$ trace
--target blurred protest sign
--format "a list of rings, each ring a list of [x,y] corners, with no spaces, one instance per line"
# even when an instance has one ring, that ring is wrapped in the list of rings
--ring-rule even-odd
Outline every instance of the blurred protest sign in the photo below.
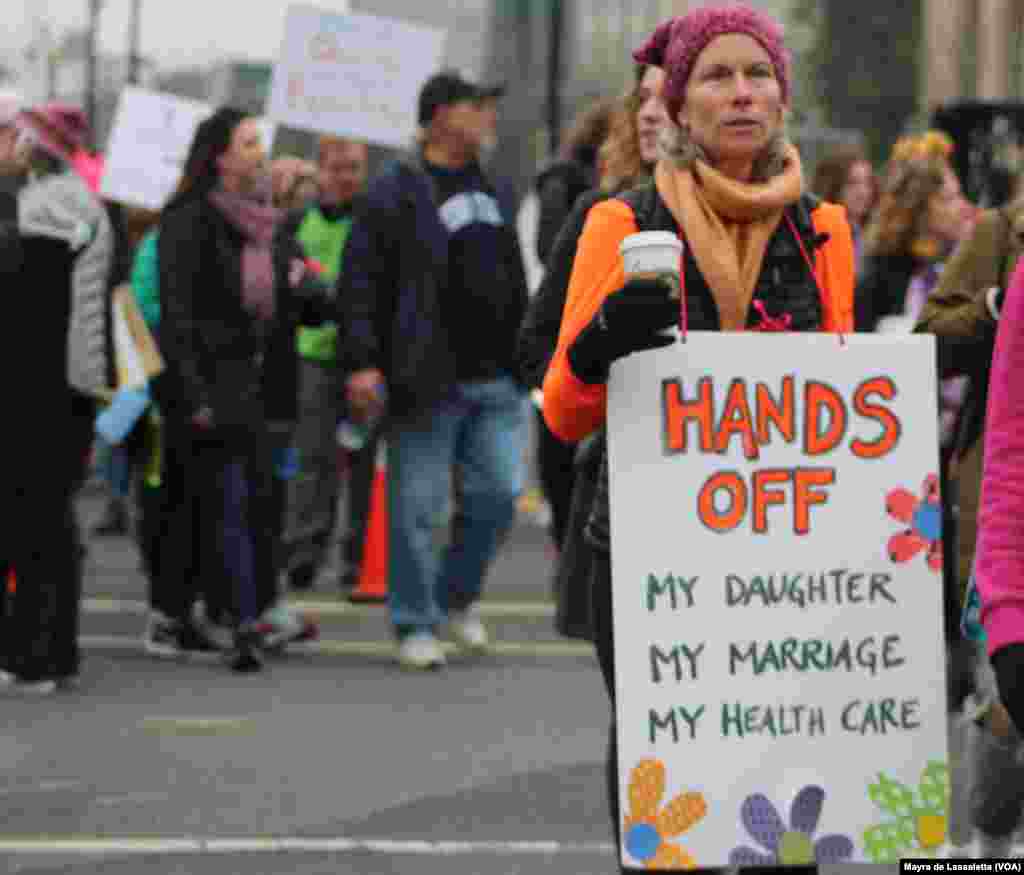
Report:
[[[107,151],[101,193],[104,198],[148,209],[160,209],[177,186],[196,126],[214,110],[205,103],[137,88],[126,88],[121,95]],[[265,147],[270,150],[274,133],[272,125],[263,120]]]
[[[275,68],[268,105],[268,116],[279,125],[356,138],[380,145],[401,147],[408,145],[416,131],[416,105],[420,87],[442,64],[445,31],[390,19],[358,14],[338,14],[307,6],[291,6],[287,15],[281,52]]]

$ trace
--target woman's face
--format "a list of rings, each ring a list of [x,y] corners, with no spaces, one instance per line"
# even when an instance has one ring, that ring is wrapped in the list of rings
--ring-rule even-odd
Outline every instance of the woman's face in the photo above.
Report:
[[[781,128],[784,108],[782,90],[769,54],[756,40],[745,34],[733,33],[716,37],[699,54],[686,88],[685,101],[678,117],[679,125],[688,131],[693,142],[704,150],[713,164],[727,174],[741,178],[748,176],[754,161]]]
[[[851,223],[857,226],[863,225],[874,199],[875,188],[874,173],[872,166],[867,160],[853,162],[849,169],[845,184],[842,190],[841,197],[842,204],[846,207],[847,213]]]
[[[267,161],[260,128],[256,120],[252,118],[246,118],[239,123],[233,132],[228,148],[217,160],[218,169],[222,178],[235,180],[242,191],[250,191],[263,181],[267,173]]]
[[[947,244],[954,244],[962,238],[968,226],[965,221],[967,203],[963,196],[958,178],[951,168],[947,168],[944,174],[944,181],[942,187],[932,195],[927,204],[927,230],[934,237]]]
[[[647,68],[638,86],[637,95],[639,103],[636,119],[641,160],[646,164],[654,164],[658,157],[658,139],[661,131],[669,118],[661,93],[665,78],[665,72],[660,68],[651,66]]]

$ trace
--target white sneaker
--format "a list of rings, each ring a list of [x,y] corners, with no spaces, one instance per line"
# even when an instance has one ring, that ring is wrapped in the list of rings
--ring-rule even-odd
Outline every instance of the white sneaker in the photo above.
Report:
[[[403,668],[418,670],[438,669],[444,666],[446,661],[444,652],[439,642],[431,633],[416,633],[403,638],[398,645],[398,661]]]
[[[464,611],[452,613],[450,617],[450,630],[453,640],[460,649],[473,653],[480,653],[487,650],[489,641],[487,631],[479,617],[478,611],[473,606]]]

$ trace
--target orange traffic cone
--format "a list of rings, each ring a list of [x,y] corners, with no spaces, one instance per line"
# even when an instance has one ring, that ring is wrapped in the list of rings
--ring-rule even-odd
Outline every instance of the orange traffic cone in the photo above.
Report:
[[[370,497],[368,517],[357,585],[349,596],[349,601],[357,603],[385,603],[388,597],[387,577],[388,565],[387,469],[382,441],[378,451]]]

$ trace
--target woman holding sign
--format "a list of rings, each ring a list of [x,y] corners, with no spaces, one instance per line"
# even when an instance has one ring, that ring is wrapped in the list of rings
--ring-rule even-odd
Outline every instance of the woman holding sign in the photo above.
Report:
[[[565,441],[577,441],[603,426],[609,365],[622,356],[675,343],[668,331],[674,326],[704,331],[852,331],[854,256],[851,230],[841,207],[821,202],[805,192],[799,155],[784,135],[784,118],[790,95],[790,67],[780,25],[750,6],[708,5],[662,23],[633,59],[665,69],[664,95],[671,121],[652,183],[601,203],[591,209],[577,251],[557,350],[544,380],[544,414],[550,428]],[[594,635],[608,692],[614,697],[614,674],[607,458],[587,531],[594,550]],[[619,246],[628,236],[645,231],[667,232],[684,243],[678,278],[681,296],[661,278],[627,277]],[[610,803],[618,827],[618,781],[613,729],[608,768]],[[657,868],[688,868],[689,859],[658,859]]]

